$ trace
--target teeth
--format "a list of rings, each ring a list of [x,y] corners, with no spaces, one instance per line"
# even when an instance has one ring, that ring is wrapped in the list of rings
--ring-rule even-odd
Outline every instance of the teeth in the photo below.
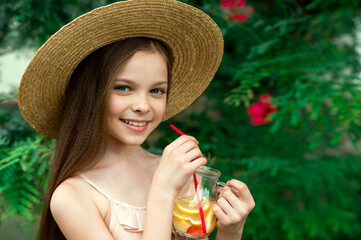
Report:
[[[127,124],[135,126],[142,126],[146,125],[146,122],[137,122],[125,120],[122,119],[122,121],[126,123]]]

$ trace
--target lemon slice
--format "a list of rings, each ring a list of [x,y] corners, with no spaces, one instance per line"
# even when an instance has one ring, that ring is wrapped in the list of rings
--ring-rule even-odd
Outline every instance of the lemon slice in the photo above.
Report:
[[[197,212],[193,211],[190,211],[193,209],[187,208],[180,208],[175,204],[176,206],[174,207],[173,214],[174,218],[179,220],[182,221],[186,221],[190,223],[191,225],[196,226],[201,226],[201,221],[198,209]]]
[[[175,206],[182,212],[186,214],[192,215],[199,214],[199,209],[197,200],[192,197],[184,197],[186,198],[176,199],[175,202]],[[202,204],[203,212],[207,211],[208,210],[210,206],[209,201],[202,200]]]
[[[173,212],[173,216],[177,219],[184,221],[188,221],[189,219],[189,217],[175,208]]]
[[[188,221],[181,220],[175,219],[173,219],[173,224],[175,229],[181,232],[182,232],[186,233],[189,228],[190,226],[191,228],[191,223]]]
[[[198,207],[198,201],[192,197],[184,197],[186,198],[176,199],[175,201],[173,213],[174,218],[173,222],[175,226],[179,229],[184,229],[189,226],[200,227],[202,226],[202,223]],[[202,204],[205,221],[207,232],[209,232],[213,230],[215,226],[215,222],[216,220],[213,212],[211,208],[215,201],[210,201],[207,199],[202,199]]]
[[[207,233],[213,231],[214,227],[215,227],[216,219],[211,207],[216,202],[214,201],[209,201],[211,202],[207,202],[206,208],[204,208],[204,216]],[[202,226],[200,215],[189,215],[190,223],[194,226]]]
[[[199,215],[194,215],[190,217],[190,222],[192,226],[202,226],[202,224],[201,219]]]
[[[205,220],[206,228],[207,232],[210,232],[214,230],[216,223],[216,218],[211,208],[206,214],[205,216]],[[210,204],[212,205],[216,202],[214,201]]]

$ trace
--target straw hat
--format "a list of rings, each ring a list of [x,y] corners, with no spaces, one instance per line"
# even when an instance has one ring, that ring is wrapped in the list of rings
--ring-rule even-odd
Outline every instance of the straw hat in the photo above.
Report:
[[[216,72],[221,62],[223,51],[223,39],[220,29],[208,15],[194,7],[174,0],[132,0],[119,2],[98,8],[77,18],[63,27],[50,38],[37,52],[26,69],[19,86],[18,97],[19,108],[24,118],[37,132],[50,138],[56,138],[60,115],[62,111],[66,88],[73,71],[82,60],[93,51],[101,47],[114,42],[133,37],[147,37],[159,40],[169,48],[173,56],[172,82],[170,86],[166,110],[163,120],[170,118],[190,105],[206,88]]]

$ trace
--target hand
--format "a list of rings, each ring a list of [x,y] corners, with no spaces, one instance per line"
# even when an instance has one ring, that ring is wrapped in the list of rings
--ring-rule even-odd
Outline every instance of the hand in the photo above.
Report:
[[[161,187],[162,191],[169,190],[174,198],[179,192],[193,173],[201,166],[206,164],[207,162],[206,158],[204,158],[198,146],[198,141],[194,137],[186,135],[182,135],[170,144],[165,148],[159,164],[154,175],[154,179]]]
[[[217,201],[214,205],[212,209],[214,213],[217,218],[217,226],[218,230],[217,239],[240,239],[242,235],[245,222],[247,217],[252,210],[255,206],[254,200],[248,188],[244,183],[234,179],[231,180],[226,183],[231,188],[222,191]]]

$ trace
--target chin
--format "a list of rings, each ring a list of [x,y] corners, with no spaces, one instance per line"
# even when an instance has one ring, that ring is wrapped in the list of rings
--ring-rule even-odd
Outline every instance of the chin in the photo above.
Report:
[[[138,146],[144,143],[146,139],[146,137],[144,136],[126,136],[128,137],[120,136],[115,134],[115,135],[110,134],[108,140],[109,138],[109,143],[111,143],[117,145]]]
[[[133,146],[137,146],[143,144],[147,138],[149,134],[139,134],[141,135],[126,136],[126,137],[124,136],[120,138],[119,137],[119,141],[126,145]]]
[[[140,139],[138,140],[129,140],[122,142],[125,144],[131,146],[138,146],[142,145],[145,141],[147,139]]]

